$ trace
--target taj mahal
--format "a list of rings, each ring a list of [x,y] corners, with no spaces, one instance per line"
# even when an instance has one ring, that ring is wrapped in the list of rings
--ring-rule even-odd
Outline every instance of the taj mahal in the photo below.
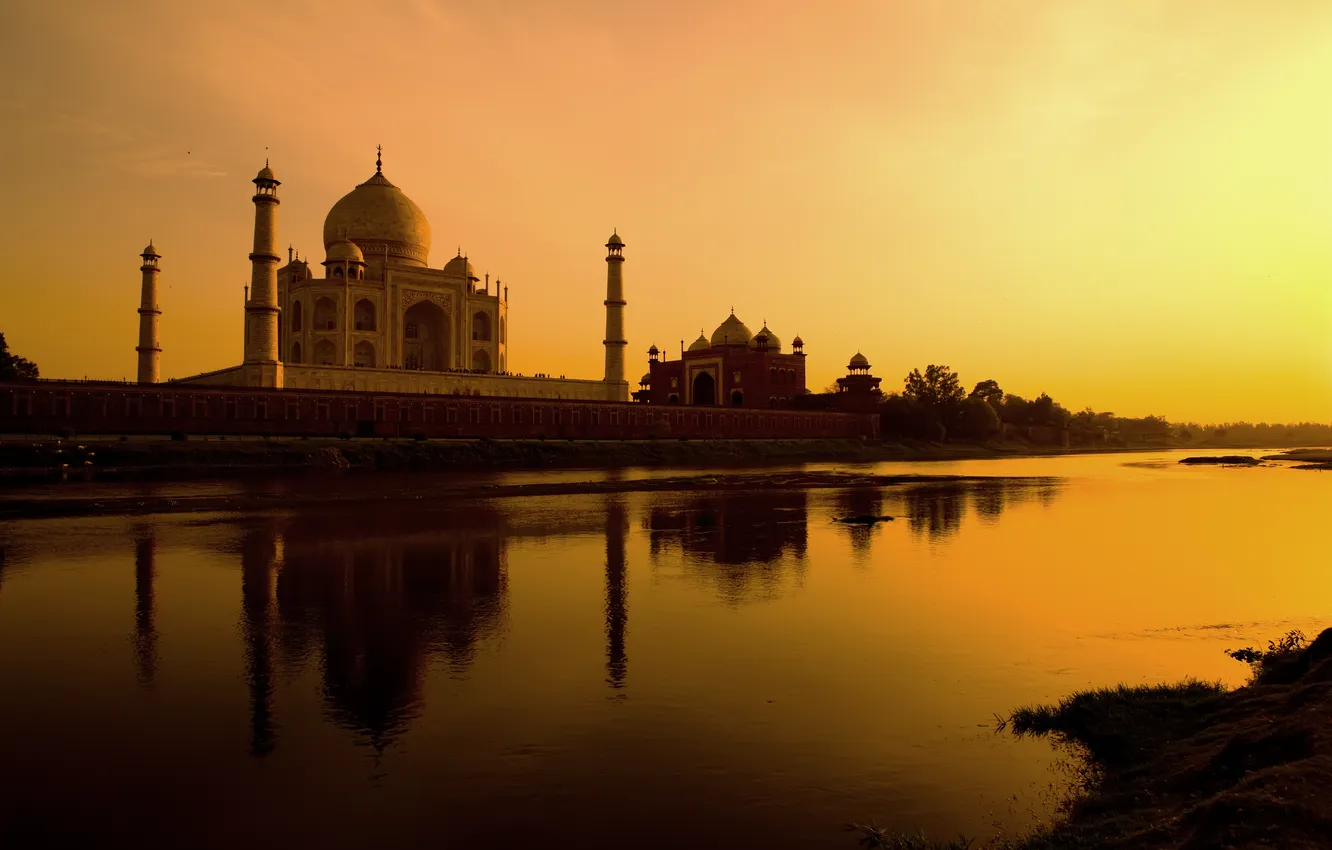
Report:
[[[627,402],[630,395],[624,368],[623,240],[615,233],[607,241],[605,372],[600,381],[509,375],[508,287],[480,277],[461,251],[439,268],[430,267],[431,227],[422,209],[384,175],[381,152],[374,173],[331,206],[323,225],[324,258],[319,269],[289,248],[285,266],[277,250],[278,177],[267,162],[253,180],[255,216],[251,280],[244,303],[244,362],[171,382],[188,385],[446,394]],[[151,243],[143,251],[138,380],[143,384],[160,382],[159,303],[160,254]]]
[[[547,439],[687,439],[876,437],[878,384],[862,354],[852,358],[834,393],[808,393],[804,341],[796,334],[787,346],[765,320],[755,333],[733,312],[688,346],[680,338],[678,356],[653,344],[645,351],[647,368],[632,394],[626,376],[624,241],[614,230],[605,243],[604,372],[599,380],[514,374],[510,367],[510,305],[507,285],[479,275],[461,249],[439,268],[430,266],[431,229],[424,211],[384,174],[381,151],[372,174],[333,204],[323,222],[324,259],[317,264],[288,247],[285,263],[278,252],[279,179],[268,161],[253,179],[254,221],[250,281],[237,319],[244,353],[239,364],[164,382],[161,378],[161,254],[151,241],[141,253],[137,383],[70,381],[0,384],[0,433],[198,434],[280,436]]]

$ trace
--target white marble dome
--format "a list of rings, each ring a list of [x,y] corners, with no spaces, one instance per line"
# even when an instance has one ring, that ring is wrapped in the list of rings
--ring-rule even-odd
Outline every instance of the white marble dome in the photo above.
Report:
[[[391,259],[424,267],[427,263],[431,239],[430,226],[423,211],[397,187],[386,179],[379,170],[374,175],[335,203],[329,212],[324,223],[323,236],[326,249],[344,238],[351,240],[369,257],[382,257],[386,252]]]

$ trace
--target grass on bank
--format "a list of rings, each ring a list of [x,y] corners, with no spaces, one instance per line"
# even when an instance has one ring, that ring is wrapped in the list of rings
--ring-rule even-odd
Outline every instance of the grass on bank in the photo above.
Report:
[[[1112,850],[1231,848],[1235,850],[1327,848],[1332,845],[1332,628],[1311,643],[1295,630],[1261,648],[1227,649],[1227,655],[1252,667],[1252,681],[1238,689],[1192,679],[1170,685],[1120,686],[1075,693],[1053,706],[1024,706],[999,725],[1014,734],[1049,736],[1058,744],[1078,747],[1085,767],[1058,821],[1021,837],[1000,837],[984,843],[930,841],[922,835],[889,834],[872,827],[857,826],[862,846],[926,850]]]

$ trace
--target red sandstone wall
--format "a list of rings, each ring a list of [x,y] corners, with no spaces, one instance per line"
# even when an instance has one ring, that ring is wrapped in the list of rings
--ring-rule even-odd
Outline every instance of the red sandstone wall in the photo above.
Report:
[[[877,416],[828,412],[641,405],[622,403],[456,396],[363,393],[307,390],[276,390],[49,382],[0,385],[0,433],[55,434],[65,430],[78,434],[267,434],[275,436],[329,435],[525,438],[634,439],[678,437],[705,438],[817,438],[877,436]]]

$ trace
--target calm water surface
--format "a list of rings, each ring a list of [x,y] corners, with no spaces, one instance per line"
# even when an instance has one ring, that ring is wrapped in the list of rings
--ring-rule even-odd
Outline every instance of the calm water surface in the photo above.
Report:
[[[1247,672],[1221,650],[1332,623],[1332,575],[1325,567],[1332,475],[1283,468],[1180,468],[1177,454],[1154,454],[885,465],[880,470],[1042,478],[850,490],[648,493],[377,504],[374,508],[21,521],[0,523],[0,845],[187,847],[542,846],[619,847],[739,846],[852,848],[840,825],[854,819],[944,836],[1018,828],[1047,812],[1060,776],[1050,745],[993,734],[993,715],[1089,686],[1197,676],[1239,684]],[[490,476],[497,482],[662,474],[630,471]],[[846,513],[892,514],[897,520],[866,530],[832,523]],[[269,485],[223,483],[176,486],[189,493]],[[403,482],[367,477],[340,486],[400,488]],[[159,485],[108,485],[106,492],[163,493]]]

